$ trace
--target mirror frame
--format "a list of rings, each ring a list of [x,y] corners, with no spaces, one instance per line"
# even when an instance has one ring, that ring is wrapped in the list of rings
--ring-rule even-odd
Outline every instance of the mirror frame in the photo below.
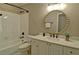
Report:
[[[44,29],[46,29],[45,26],[45,22],[46,24],[45,20],[46,18],[50,13],[55,11],[56,13],[56,11],[61,12],[62,12],[66,19],[66,23],[61,31],[57,33],[61,34],[68,30],[70,23],[70,18],[69,20],[67,16],[63,11],[59,10],[54,10],[49,12],[48,12],[46,16],[45,16],[43,20],[45,21],[43,21],[44,25]],[[47,29],[48,29],[48,28],[47,27]]]

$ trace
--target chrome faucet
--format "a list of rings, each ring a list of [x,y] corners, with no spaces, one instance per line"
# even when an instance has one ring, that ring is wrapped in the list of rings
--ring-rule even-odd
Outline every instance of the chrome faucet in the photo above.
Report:
[[[50,33],[49,34],[51,38],[53,36],[54,39],[55,37],[58,38],[58,33],[52,33],[54,34]]]

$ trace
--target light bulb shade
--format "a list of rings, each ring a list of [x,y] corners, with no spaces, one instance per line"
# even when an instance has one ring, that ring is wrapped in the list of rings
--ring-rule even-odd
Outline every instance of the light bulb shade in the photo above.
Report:
[[[56,4],[54,5],[49,5],[47,9],[48,11],[57,10],[61,10],[65,9],[66,5],[67,4]]]

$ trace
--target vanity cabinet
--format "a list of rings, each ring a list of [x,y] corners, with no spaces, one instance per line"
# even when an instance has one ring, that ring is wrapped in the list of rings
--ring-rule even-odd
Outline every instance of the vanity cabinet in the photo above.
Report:
[[[62,50],[62,46],[61,46],[54,44],[42,41],[38,40],[34,40],[34,38],[31,43],[32,47],[31,45],[31,54],[34,55],[59,55],[63,54]]]
[[[79,55],[79,49],[72,48],[68,47],[64,47],[64,55]]]
[[[31,54],[34,55],[38,55],[39,51],[39,47],[38,49],[39,45],[38,42],[39,44],[39,42],[35,40],[32,40],[31,43]]]
[[[66,46],[53,43],[50,42],[37,39],[32,39],[31,44],[31,54],[34,55],[79,55],[79,49],[75,48],[68,47]]]
[[[48,53],[48,47],[47,42],[40,41],[36,40],[32,40],[31,45],[32,45],[31,48],[31,54],[34,55],[47,55]]]
[[[39,54],[42,55],[48,55],[48,47],[47,42],[39,41]]]
[[[49,45],[49,49],[48,54],[51,55],[62,55],[63,53],[63,47],[55,44],[49,43],[48,47]]]

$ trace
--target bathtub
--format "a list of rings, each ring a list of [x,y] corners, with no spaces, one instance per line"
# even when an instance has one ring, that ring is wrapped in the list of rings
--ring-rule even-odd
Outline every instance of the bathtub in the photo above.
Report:
[[[0,43],[0,55],[15,55],[20,54],[18,51],[19,47],[18,49],[19,45],[23,44],[20,42],[22,41],[16,40],[12,40],[14,41],[9,41],[5,43],[4,41],[4,43]]]

